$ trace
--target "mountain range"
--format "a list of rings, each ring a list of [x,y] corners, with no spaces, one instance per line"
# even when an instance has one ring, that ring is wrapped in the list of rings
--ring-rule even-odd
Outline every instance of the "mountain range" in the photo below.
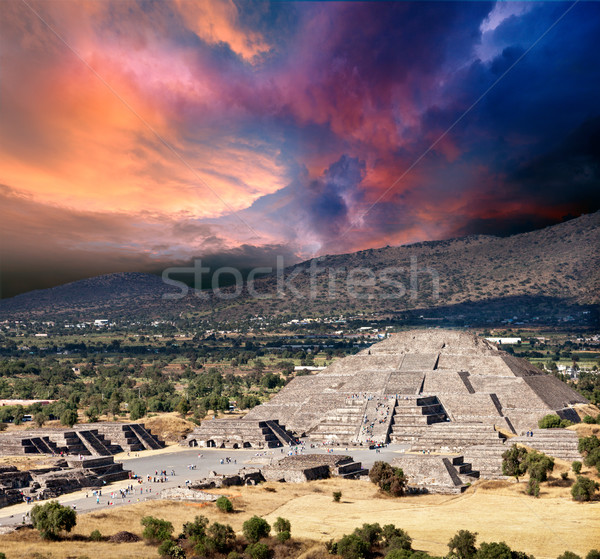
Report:
[[[353,314],[402,315],[437,318],[450,316],[523,317],[530,319],[550,317],[560,321],[576,312],[596,319],[600,297],[600,211],[543,229],[507,237],[476,236],[367,250],[353,253],[319,257],[258,277],[251,286],[229,286],[216,292],[188,290],[181,284],[166,284],[159,276],[137,273],[115,273],[87,279],[44,290],[33,291],[0,301],[0,320],[14,319],[79,321],[99,318],[136,320],[207,317],[219,320],[239,320],[251,317],[273,317],[332,316]]]

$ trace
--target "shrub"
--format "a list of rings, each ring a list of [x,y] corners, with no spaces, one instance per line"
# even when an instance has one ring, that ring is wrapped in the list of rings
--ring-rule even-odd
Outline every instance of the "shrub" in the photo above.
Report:
[[[207,537],[205,541],[205,545],[208,551],[215,551],[221,553],[226,553],[230,551],[234,545],[236,539],[235,534],[231,526],[222,524],[215,522],[207,529]]]
[[[279,542],[283,543],[287,541],[291,538],[291,534],[290,531],[280,531],[282,532],[278,532],[276,537]]]
[[[590,437],[579,438],[578,447],[578,451],[582,454],[586,456],[593,450],[600,447],[600,439],[593,435],[589,436]]]
[[[141,523],[144,527],[143,538],[149,542],[154,544],[170,540],[174,528],[171,522],[150,516],[146,516],[141,519]]]
[[[459,559],[471,559],[475,557],[476,549],[475,545],[477,534],[466,530],[460,530],[448,541],[448,546],[450,553],[455,555]]]
[[[574,500],[579,501],[590,501],[599,487],[599,484],[591,479],[587,478],[583,476],[578,476],[577,480],[571,489],[571,493]]]
[[[573,461],[572,464],[572,469],[575,474],[578,475],[580,474],[582,466],[582,463],[579,461]]]
[[[57,501],[51,501],[43,505],[35,505],[31,512],[31,517],[34,528],[38,530],[42,539],[57,539],[60,532],[63,531],[70,532],[72,528],[76,525],[76,512],[70,507],[60,505]]]
[[[7,559],[5,554],[2,552],[0,552],[0,559]]]
[[[384,545],[390,549],[397,549],[412,550],[412,539],[407,532],[401,529],[397,528],[393,524],[383,525],[382,532],[382,538]]]
[[[369,472],[369,477],[372,482],[380,487],[381,490],[395,496],[402,496],[405,492],[407,481],[402,469],[394,467],[387,463],[382,461],[377,461],[373,466]]]
[[[244,535],[249,542],[254,543],[258,542],[261,538],[268,537],[271,527],[265,520],[257,516],[254,516],[243,523],[243,531]]]
[[[242,559],[243,556],[241,555],[236,551],[232,551],[228,554],[227,559]]]
[[[590,550],[586,556],[586,559],[600,559],[600,551],[593,549],[594,550]]]
[[[538,480],[534,478],[530,478],[527,485],[526,492],[527,494],[535,497],[539,497],[540,488]]]
[[[336,545],[336,553],[344,559],[365,559],[370,551],[368,543],[366,542],[356,534],[344,535],[341,540]]]
[[[513,553],[508,545],[504,542],[493,542],[489,543],[483,542],[475,555],[476,559],[512,559]]]
[[[233,505],[230,500],[226,497],[224,496],[220,496],[216,501],[216,505],[222,512],[229,513],[233,511]]]
[[[567,480],[569,475],[568,472],[561,472],[561,476],[562,480]]]
[[[90,534],[89,539],[92,541],[97,541],[95,542],[102,541],[103,538],[101,533],[99,530],[95,529]]]
[[[183,548],[174,541],[169,539],[162,542],[158,548],[158,552],[160,556],[165,557],[172,559],[186,559],[186,554]]]
[[[182,536],[189,539],[194,543],[198,543],[204,540],[206,536],[206,528],[208,524],[208,519],[203,516],[196,516],[193,522],[184,523],[183,527]]]
[[[336,502],[340,502],[342,496],[342,492],[340,491],[334,491],[333,494],[333,501]]]
[[[561,425],[561,419],[558,415],[554,414],[548,414],[538,421],[538,425],[540,429],[555,428],[559,428]]]
[[[251,559],[268,559],[270,551],[267,545],[263,543],[259,543],[255,542],[255,543],[251,544],[246,548],[245,552],[249,555]]]
[[[580,559],[582,558],[578,555],[570,551],[566,551],[557,557],[557,559]]]
[[[596,421],[591,415],[587,415],[582,419],[583,423],[590,424],[595,424],[596,422]]]
[[[289,520],[281,517],[278,517],[275,522],[273,526],[274,528],[277,533],[287,532],[291,532],[291,524]]]
[[[411,559],[416,556],[410,551],[403,549],[392,549],[385,555],[385,559]]]
[[[360,528],[356,528],[353,533],[359,537],[368,544],[369,548],[370,549],[375,546],[380,542],[382,535],[382,530],[381,526],[377,523],[372,524],[364,523]]]
[[[597,447],[588,452],[584,460],[584,464],[587,466],[596,466],[596,467],[600,466],[600,447]]]
[[[66,426],[71,427],[77,423],[78,418],[77,411],[72,409],[68,409],[63,412],[60,419],[61,424]]]
[[[554,460],[546,455],[536,451],[532,451],[526,456],[525,462],[530,478],[540,482],[547,481],[547,474],[553,470],[554,466]]]

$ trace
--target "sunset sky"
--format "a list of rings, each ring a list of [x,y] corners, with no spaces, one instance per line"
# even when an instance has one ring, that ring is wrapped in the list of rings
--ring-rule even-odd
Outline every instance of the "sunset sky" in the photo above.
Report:
[[[4,0],[0,12],[0,255],[2,296],[114,271],[152,271],[199,257],[209,262],[246,266],[267,264],[278,253],[289,263],[317,255],[474,234],[504,235],[533,229],[600,209],[600,2],[399,2],[395,3],[174,1]]]

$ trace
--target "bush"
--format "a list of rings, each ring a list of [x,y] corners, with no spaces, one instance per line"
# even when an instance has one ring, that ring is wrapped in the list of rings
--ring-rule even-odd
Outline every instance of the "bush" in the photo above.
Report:
[[[593,549],[594,550],[590,550],[586,556],[586,559],[600,559],[600,551]]]
[[[216,505],[222,512],[229,513],[233,511],[233,505],[230,500],[226,497],[224,496],[220,496],[216,501]]]
[[[372,482],[380,487],[381,490],[394,496],[402,496],[405,492],[407,481],[402,469],[394,467],[387,463],[382,461],[377,461],[369,471],[369,477]]]
[[[276,532],[278,533],[287,532],[291,532],[291,524],[289,520],[281,517],[278,517],[275,522],[273,526]]]
[[[208,524],[208,519],[203,516],[196,516],[193,522],[184,523],[183,527],[182,536],[189,539],[196,544],[205,540],[206,534],[206,528]]]
[[[356,528],[353,533],[359,537],[369,545],[369,549],[379,544],[382,536],[382,530],[381,526],[377,523],[372,524],[364,523],[360,528]]]
[[[243,556],[238,553],[237,551],[232,551],[228,554],[227,559],[243,559]]]
[[[341,540],[335,545],[336,553],[344,559],[365,559],[370,551],[369,544],[357,535],[353,534],[343,536]]]
[[[77,423],[78,419],[77,411],[72,409],[68,409],[63,412],[60,418],[61,424],[69,427],[73,427]]]
[[[475,555],[476,559],[512,559],[513,553],[508,545],[504,542],[493,542],[489,543],[483,542]]]
[[[474,558],[477,551],[475,545],[477,534],[466,530],[460,530],[448,541],[448,546],[450,553],[455,555],[459,559],[470,559]]]
[[[102,541],[103,538],[101,533],[100,531],[96,529],[91,532],[89,538],[92,541],[97,541],[95,542]]]
[[[571,493],[574,500],[583,502],[584,501],[590,501],[599,487],[599,484],[591,479],[582,476],[578,476],[577,480],[571,489]]]
[[[562,480],[567,480],[569,476],[568,472],[561,472],[561,476]]]
[[[532,451],[526,456],[525,462],[530,478],[540,482],[547,481],[547,474],[553,470],[554,466],[554,460],[546,455],[536,451]]]
[[[582,419],[583,423],[590,424],[595,424],[596,422],[596,421],[591,415],[587,415]]]
[[[143,538],[149,542],[156,544],[170,539],[174,529],[171,522],[150,516],[146,516],[141,519],[141,523],[144,527]]]
[[[511,448],[502,454],[502,469],[503,475],[515,477],[517,481],[526,473],[527,469],[526,459],[528,452],[524,447],[519,447],[514,443]]]
[[[32,521],[34,528],[38,530],[42,539],[57,539],[60,532],[63,531],[70,532],[72,528],[76,525],[76,512],[70,507],[60,505],[57,501],[51,501],[43,505],[35,505],[31,512]]]
[[[333,501],[336,502],[340,502],[342,496],[342,492],[340,491],[334,491],[333,494]]]
[[[555,428],[559,428],[561,425],[561,419],[558,415],[554,414],[548,414],[538,421],[538,425],[540,429]]]
[[[592,451],[600,446],[600,439],[593,435],[589,436],[590,437],[579,438],[578,447],[578,451],[582,454],[586,456]]]
[[[591,467],[595,466],[599,468],[600,472],[600,447],[591,450],[587,455],[584,460],[584,464]]]
[[[385,555],[385,559],[411,559],[416,556],[410,551],[402,549],[392,549]]]
[[[158,552],[160,556],[165,557],[172,559],[186,559],[186,554],[182,547],[178,545],[175,541],[169,539],[162,542],[158,548]]]
[[[276,537],[279,542],[284,543],[290,539],[291,535],[290,531],[280,531],[282,532],[278,532]]]
[[[252,559],[268,559],[270,551],[267,545],[263,543],[259,543],[255,542],[247,547],[245,551],[250,557]]]
[[[578,475],[580,474],[582,466],[582,463],[579,461],[573,461],[572,464],[572,469],[575,474]]]
[[[268,537],[271,527],[265,520],[257,516],[254,516],[243,523],[243,531],[244,535],[249,542],[254,543],[258,542],[261,538]]]
[[[412,539],[407,532],[401,529],[397,528],[393,524],[383,525],[382,532],[382,536],[383,544],[389,549],[395,549],[412,550]]]
[[[207,529],[207,537],[205,540],[205,546],[208,551],[215,551],[221,553],[226,553],[230,551],[234,545],[236,539],[235,534],[231,526],[222,524],[215,522]]]
[[[582,559],[580,556],[570,551],[565,551],[565,552],[558,556],[557,559]]]
[[[534,478],[530,478],[527,485],[526,492],[527,494],[535,497],[539,497],[540,488],[538,480]]]

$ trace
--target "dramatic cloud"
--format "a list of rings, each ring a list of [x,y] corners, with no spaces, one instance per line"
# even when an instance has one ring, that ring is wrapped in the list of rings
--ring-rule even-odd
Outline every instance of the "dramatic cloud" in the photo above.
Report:
[[[7,186],[2,191],[2,279],[6,294],[103,272],[123,270],[157,270],[161,266],[201,257],[246,268],[252,262],[272,262],[276,251],[290,259],[472,233],[507,234],[559,222],[563,216],[599,210],[598,118],[600,10],[599,3],[527,2],[321,2],[299,3],[151,1],[53,2],[7,0],[0,21],[0,51],[3,63],[0,85],[0,182]]]

